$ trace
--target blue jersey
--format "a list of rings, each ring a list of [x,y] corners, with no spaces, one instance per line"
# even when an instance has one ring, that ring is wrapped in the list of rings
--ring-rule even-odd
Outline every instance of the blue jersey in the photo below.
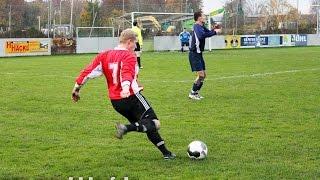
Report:
[[[193,28],[192,39],[191,43],[190,50],[197,53],[200,53],[204,51],[205,43],[205,38],[211,37],[217,34],[216,33],[214,30],[209,30],[204,26],[202,26],[198,24],[194,24]]]
[[[179,36],[180,37],[180,41],[183,42],[189,42],[191,35],[189,32],[181,32]]]

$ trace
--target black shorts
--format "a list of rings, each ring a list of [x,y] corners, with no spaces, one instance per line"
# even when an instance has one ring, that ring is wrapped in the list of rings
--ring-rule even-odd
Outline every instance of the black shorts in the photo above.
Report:
[[[151,120],[158,119],[155,113],[148,102],[147,101],[144,96],[143,96],[139,93],[136,94],[131,96],[127,98],[118,100],[111,100],[111,102],[115,110],[123,116],[128,119],[130,123],[134,123],[139,121],[143,119],[149,119]]]
[[[139,43],[137,41],[136,46],[136,47],[134,51],[141,51],[141,48]]]
[[[198,71],[202,71],[206,69],[205,64],[202,53],[198,53],[191,51],[189,53],[189,60],[192,72]]]
[[[183,47],[184,46],[188,46],[189,48],[189,42],[181,42],[181,46]]]

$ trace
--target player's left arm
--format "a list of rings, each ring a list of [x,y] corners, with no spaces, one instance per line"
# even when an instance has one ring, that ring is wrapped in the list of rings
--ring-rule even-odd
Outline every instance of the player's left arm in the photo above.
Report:
[[[207,28],[203,26],[203,27],[199,25],[198,25],[194,27],[194,31],[198,37],[200,39],[204,39],[208,37],[210,37],[216,35],[216,32],[215,31],[211,31],[207,29]]]
[[[76,102],[79,100],[80,100],[80,91],[81,87],[83,87],[88,80],[96,78],[102,75],[103,74],[101,60],[103,58],[104,54],[98,54],[94,59],[80,74],[77,78],[73,89],[72,92],[72,99],[75,103]]]
[[[222,32],[222,28],[220,24],[216,23],[212,25],[212,30],[216,32],[216,34],[220,34]]]
[[[130,96],[130,87],[133,80],[135,76],[135,72],[136,64],[137,61],[135,56],[133,54],[129,53],[128,54],[121,62],[120,72],[121,82],[121,86],[122,90],[120,95],[121,95],[122,98],[126,98]]]
[[[211,30],[207,29],[204,25],[203,29],[204,27],[204,32],[205,36],[204,34],[205,38],[215,36],[213,35],[217,35],[216,31],[215,30]]]
[[[188,32],[187,31],[188,35],[188,39],[189,41],[192,36],[189,32]]]

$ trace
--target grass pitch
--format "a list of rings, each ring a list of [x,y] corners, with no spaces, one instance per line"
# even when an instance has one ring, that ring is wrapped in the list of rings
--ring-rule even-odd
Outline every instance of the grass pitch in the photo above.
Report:
[[[144,53],[142,59],[144,68],[141,72],[139,78],[145,89],[143,93],[152,105],[161,121],[162,125],[160,132],[170,149],[177,154],[177,159],[172,161],[164,161],[160,153],[147,139],[145,134],[133,133],[126,135],[122,141],[114,138],[114,125],[116,121],[128,122],[114,111],[107,97],[104,78],[92,80],[82,89],[81,100],[75,105],[71,100],[70,95],[75,78],[83,67],[92,60],[94,55],[82,55],[0,58],[0,179],[50,179],[66,179],[70,177],[79,177],[99,179],[110,179],[110,177],[136,179],[293,179],[320,179],[320,47],[304,48],[257,49],[243,50],[223,50],[205,54],[208,76],[201,93],[206,98],[201,101],[190,101],[187,96],[195,76],[190,71],[187,53],[170,52],[166,53]],[[193,161],[188,158],[186,152],[187,146],[191,141],[197,139],[204,141],[209,148],[208,157],[202,161]]]

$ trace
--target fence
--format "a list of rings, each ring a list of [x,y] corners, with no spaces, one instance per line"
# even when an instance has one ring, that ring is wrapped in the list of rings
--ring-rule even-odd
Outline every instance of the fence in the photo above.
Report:
[[[97,53],[107,49],[113,49],[118,43],[118,38],[116,37],[97,37],[93,38],[77,38],[76,54],[77,53]]]
[[[308,46],[320,46],[320,37],[315,34],[281,34],[277,35],[271,34],[273,35],[238,35],[234,36],[230,35],[224,36],[215,36],[209,39],[206,39],[206,43],[205,50],[218,49],[225,49],[248,48],[256,48],[279,47]],[[16,39],[0,39],[0,57],[15,56],[24,56],[47,55],[51,55],[51,49],[54,49],[53,40],[48,38],[18,38]],[[93,38],[76,38],[77,43],[74,51],[64,51],[67,53],[98,53],[107,49],[113,49],[118,43],[118,37],[95,37]],[[150,44],[149,50],[154,51],[176,51],[181,49],[179,36],[155,36],[152,44]]]

